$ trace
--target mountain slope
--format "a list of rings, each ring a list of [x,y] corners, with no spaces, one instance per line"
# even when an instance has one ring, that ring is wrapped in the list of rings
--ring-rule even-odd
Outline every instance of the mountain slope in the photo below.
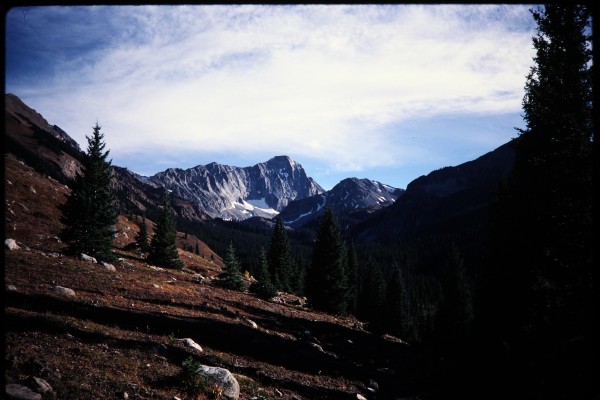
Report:
[[[76,141],[56,125],[50,125],[41,115],[21,101],[18,97],[12,94],[5,94],[5,153],[10,153],[21,159],[36,170],[64,184],[69,184],[76,174],[81,172],[81,160],[85,155]],[[114,178],[112,187],[116,190],[121,212],[136,211],[145,212],[150,218],[161,203],[164,190],[161,186],[143,179],[138,175],[124,168],[113,166]],[[173,207],[179,217],[186,221],[203,221],[210,217],[192,203],[183,199],[173,198]]]
[[[324,193],[307,198],[291,202],[281,213],[280,215],[286,225],[293,227],[300,227],[317,218],[322,214],[327,207],[331,207],[336,215],[347,214],[358,210],[362,210],[366,209],[373,210],[388,206],[394,203],[398,197],[400,197],[404,191],[401,189],[397,189],[369,179],[347,178],[336,185],[330,190]]]
[[[413,348],[394,337],[369,333],[357,319],[337,317],[314,311],[304,306],[298,297],[280,295],[277,301],[264,301],[251,294],[222,289],[210,282],[220,271],[222,261],[208,248],[202,247],[199,254],[181,249],[200,243],[194,236],[178,233],[179,253],[185,265],[184,270],[163,270],[148,264],[133,247],[137,225],[123,215],[119,217],[115,245],[119,259],[109,267],[62,254],[65,245],[58,238],[61,227],[59,206],[69,195],[68,187],[40,173],[8,152],[4,157],[6,186],[5,238],[13,239],[19,248],[5,250],[4,264],[5,282],[5,381],[11,385],[24,385],[35,391],[41,390],[37,384],[42,378],[54,391],[41,398],[79,399],[84,398],[104,399],[119,398],[161,399],[219,397],[207,388],[199,394],[186,382],[184,361],[191,357],[198,363],[230,369],[240,386],[240,399],[265,398],[298,399],[357,399],[357,394],[387,398],[407,397],[424,390],[431,376]],[[202,351],[186,346],[185,337],[201,345]],[[151,234],[153,224],[147,220]]]
[[[25,160],[39,171],[63,183],[73,178],[81,169],[80,159],[83,155],[79,146],[75,141],[56,125],[51,125],[38,113],[29,107],[13,94],[5,94],[5,151],[10,152]]]
[[[510,142],[474,160],[452,167],[447,167],[434,171],[411,182],[402,196],[391,206],[380,211],[369,220],[361,223],[353,229],[353,235],[357,240],[369,242],[382,241],[393,241],[428,229],[432,229],[450,223],[452,219],[469,218],[477,213],[485,219],[499,183],[508,176],[514,163],[515,154]]]
[[[255,216],[272,217],[284,208],[292,200],[306,198],[324,191],[313,179],[308,177],[302,166],[286,156],[277,156],[266,162],[243,168],[212,163],[204,166],[200,165],[186,170],[170,168],[149,178],[149,181],[167,188],[176,196],[192,201],[212,217],[241,220]]]

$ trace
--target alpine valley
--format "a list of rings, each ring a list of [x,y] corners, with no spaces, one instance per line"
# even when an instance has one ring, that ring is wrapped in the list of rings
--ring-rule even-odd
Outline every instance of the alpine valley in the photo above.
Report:
[[[60,207],[70,193],[71,180],[82,171],[83,151],[65,131],[49,122],[14,95],[5,94],[5,235],[12,250],[5,252],[7,351],[6,378],[30,386],[42,379],[51,385],[60,398],[189,398],[180,380],[183,362],[193,355],[204,364],[221,367],[233,372],[240,386],[239,398],[326,399],[438,398],[448,381],[461,382],[455,365],[416,345],[433,337],[432,326],[443,314],[440,284],[449,269],[444,262],[450,249],[459,248],[470,274],[475,275],[489,224],[488,216],[498,183],[510,173],[515,155],[509,143],[462,165],[442,168],[412,181],[405,190],[367,179],[346,178],[326,192],[297,161],[281,154],[255,166],[241,167],[212,163],[187,169],[171,168],[147,178],[113,164],[113,183],[120,213],[114,244],[119,262],[105,267],[62,254]],[[356,294],[363,300],[346,317],[334,316],[312,309],[298,286],[294,294],[279,292],[273,300],[265,301],[250,293],[230,291],[213,283],[220,273],[228,246],[234,244],[248,283],[253,281],[260,249],[267,248],[278,216],[285,226],[300,281],[309,261],[320,219],[328,208],[336,215],[345,243],[352,244],[346,258],[358,254]],[[184,269],[168,271],[149,265],[135,245],[142,215],[148,222],[149,235],[153,233],[165,189],[169,191],[178,231],[177,242]],[[373,297],[377,292],[392,294],[393,272],[385,268],[391,258],[405,261],[402,284],[410,283],[410,289],[404,289],[403,312],[411,313],[410,325],[396,326],[385,297]],[[428,248],[427,257],[415,257],[420,248]],[[73,288],[66,296],[56,288]]]

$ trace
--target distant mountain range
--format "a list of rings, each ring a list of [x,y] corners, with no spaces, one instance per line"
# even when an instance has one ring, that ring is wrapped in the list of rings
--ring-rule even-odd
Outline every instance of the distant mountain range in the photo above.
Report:
[[[347,214],[359,210],[367,209],[373,211],[391,205],[403,194],[404,190],[392,187],[370,179],[346,178],[330,190],[310,197],[292,202],[281,212],[280,216],[285,224],[292,227],[300,227],[321,215],[328,206],[338,215]]]
[[[443,168],[414,180],[403,190],[367,179],[347,178],[327,192],[309,176],[299,163],[286,156],[278,156],[250,167],[238,167],[212,163],[187,169],[171,168],[150,177],[142,177],[124,168],[114,166],[115,175],[114,186],[117,191],[122,212],[137,210],[141,212],[158,208],[165,188],[171,191],[173,199],[172,206],[183,221],[196,222],[210,219],[267,221],[279,214],[288,227],[314,229],[319,217],[326,207],[330,207],[343,223],[343,230],[355,240],[363,242],[392,240],[439,226],[451,224],[459,218],[463,222],[472,217],[478,220],[487,213],[499,181],[508,175],[514,162],[514,151],[508,143],[474,160],[457,166]],[[77,143],[58,127],[49,124],[42,116],[22,102],[17,96],[5,94],[5,152],[11,152],[41,172],[66,184],[81,170],[81,158],[84,154]]]
[[[170,168],[149,178],[151,182],[169,189],[176,196],[194,202],[213,218],[241,220],[256,216],[271,218],[276,215],[291,202],[323,193],[324,189],[308,176],[301,165],[286,156],[277,156],[263,163],[243,168],[219,164],[214,162],[204,166],[200,165],[186,170]]]

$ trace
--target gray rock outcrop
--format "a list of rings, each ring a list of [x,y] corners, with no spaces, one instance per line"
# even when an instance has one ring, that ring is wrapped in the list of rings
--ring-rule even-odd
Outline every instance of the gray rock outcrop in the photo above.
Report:
[[[277,156],[266,162],[243,168],[212,163],[187,169],[170,168],[149,178],[150,182],[163,186],[172,191],[173,195],[195,203],[212,217],[241,220],[256,216],[271,218],[286,207],[289,202],[318,194],[324,191],[312,178],[308,177],[302,166],[286,156]]]
[[[226,399],[233,400],[238,400],[240,393],[240,389],[239,384],[229,370],[222,368],[202,365],[197,373],[212,383],[217,385],[222,389],[222,394]]]

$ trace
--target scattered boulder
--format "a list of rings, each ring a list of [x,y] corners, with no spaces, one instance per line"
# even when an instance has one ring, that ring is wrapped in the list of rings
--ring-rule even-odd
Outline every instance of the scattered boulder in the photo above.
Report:
[[[81,260],[86,261],[93,263],[97,263],[97,262],[96,258],[90,256],[83,253],[81,253],[80,256]]]
[[[38,393],[33,391],[29,388],[23,385],[17,384],[7,384],[5,387],[5,392],[9,399],[22,400],[42,400],[42,395]]]
[[[101,262],[101,265],[107,270],[112,272],[116,272],[116,269],[114,265],[105,262]]]
[[[72,289],[60,286],[55,286],[54,289],[57,292],[63,295],[71,297],[75,297],[76,295],[74,291]]]
[[[31,387],[35,389],[35,391],[42,394],[53,393],[54,391],[50,384],[46,381],[45,380],[38,377],[32,376],[25,382]]]
[[[35,189],[31,184],[29,187],[29,191],[34,194],[38,194],[37,193]]]
[[[323,353],[325,352],[323,348],[318,344],[312,342],[308,342],[308,345],[313,348],[319,352]]]
[[[236,400],[239,398],[240,390],[239,384],[229,370],[223,368],[207,366],[202,365],[197,373],[212,383],[217,385],[221,388],[223,396],[227,399],[232,400]]]
[[[283,292],[277,292],[276,296],[275,296],[270,300],[276,303],[296,306],[303,307],[307,304],[307,299],[304,297],[300,297],[289,293]]]
[[[201,352],[203,352],[203,350],[200,345],[197,344],[193,339],[189,338],[183,338],[178,340],[189,347],[193,348]]]
[[[356,394],[356,399],[359,400],[366,400],[368,399],[361,394],[359,393]]]
[[[15,250],[19,250],[20,248],[14,239],[5,239],[4,243],[5,247],[12,251]]]
[[[8,284],[6,287],[6,291],[16,291],[14,292],[18,291],[16,287],[17,286],[11,285],[13,284]]]
[[[256,322],[253,321],[249,319],[245,318],[243,318],[242,321],[243,321],[245,325],[252,327],[253,329],[257,329],[259,328]]]

